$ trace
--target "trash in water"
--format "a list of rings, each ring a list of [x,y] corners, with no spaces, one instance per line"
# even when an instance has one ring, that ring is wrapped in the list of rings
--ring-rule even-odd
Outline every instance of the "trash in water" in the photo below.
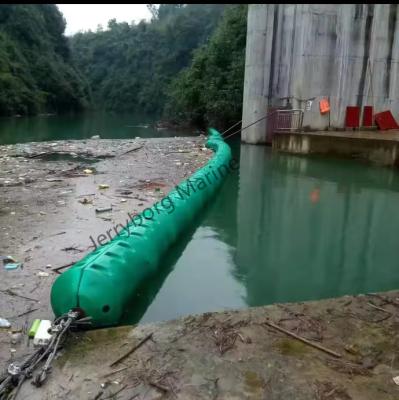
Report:
[[[85,198],[78,200],[81,204],[92,204],[93,200]]]
[[[48,277],[49,275],[49,273],[40,271],[37,273],[37,276],[42,277]]]
[[[21,267],[22,268],[23,263],[6,263],[8,264],[4,264],[4,268],[7,270],[13,270],[17,269]]]
[[[93,139],[100,139],[100,135],[94,135],[90,138]]]
[[[397,377],[393,377],[393,381],[394,381],[396,385],[399,385],[399,376],[395,376]]]
[[[85,169],[83,172],[86,174],[93,174],[93,170],[89,169]]]
[[[123,198],[119,200],[121,201],[119,202],[123,203],[127,202],[127,200]]]
[[[20,262],[18,262],[11,256],[0,256],[0,260],[4,261],[3,262],[4,269],[9,270],[14,270],[18,268],[22,268],[23,266],[24,265]]]
[[[107,184],[101,184],[97,187],[100,189],[108,189],[109,187],[109,185]]]
[[[28,336],[29,338],[33,338],[35,335],[39,327],[41,320],[39,319],[35,319],[32,324],[31,327],[28,332]]]
[[[48,182],[61,182],[64,180],[60,178],[46,178],[45,180]]]
[[[3,261],[3,264],[11,263],[15,263],[17,261],[11,256],[0,256],[0,260]]]
[[[112,207],[108,207],[104,208],[99,208],[95,209],[96,213],[100,213],[110,211],[112,211]]]
[[[10,328],[11,326],[10,322],[8,320],[1,318],[0,319],[0,328]]]

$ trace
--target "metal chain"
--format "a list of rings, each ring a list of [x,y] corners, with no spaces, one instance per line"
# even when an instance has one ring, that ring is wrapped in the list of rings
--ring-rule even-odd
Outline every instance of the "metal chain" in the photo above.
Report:
[[[79,319],[80,313],[75,311],[71,311],[66,314],[58,318],[54,321],[50,330],[53,335],[50,341],[47,345],[43,345],[19,365],[13,363],[9,365],[7,373],[1,376],[0,381],[0,400],[15,399],[24,381],[32,377],[33,372],[38,365],[47,357],[45,363],[39,372],[35,376],[32,383],[38,387],[42,385],[47,378],[53,360],[58,351],[61,342],[65,335],[73,327],[89,323],[90,318],[85,318]]]

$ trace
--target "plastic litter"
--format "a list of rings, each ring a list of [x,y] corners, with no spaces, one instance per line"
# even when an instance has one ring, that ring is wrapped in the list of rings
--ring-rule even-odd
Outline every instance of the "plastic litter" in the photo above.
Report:
[[[21,263],[8,263],[4,265],[4,268],[7,270],[14,270],[19,268],[22,267],[23,264]]]
[[[78,200],[81,204],[92,204],[93,202],[93,200],[85,198]]]
[[[40,271],[37,273],[37,276],[42,277],[48,277],[49,275],[49,273]]]
[[[90,169],[85,169],[83,172],[86,174],[93,174],[93,171]]]
[[[9,270],[13,270],[24,267],[23,266],[23,263],[18,262],[11,256],[0,256],[0,260],[4,261],[3,262],[4,269]]]
[[[52,337],[52,335],[49,331],[51,327],[51,321],[49,320],[42,320],[40,323],[36,333],[33,340],[33,345],[38,346],[47,345],[50,341]]]
[[[0,260],[3,261],[3,264],[10,263],[14,263],[17,261],[11,256],[0,256]]]
[[[399,376],[395,376],[397,377],[393,377],[393,381],[394,381],[396,385],[399,385]]]
[[[112,211],[112,207],[107,207],[103,208],[97,208],[95,209],[96,213],[100,213],[110,211]]]
[[[107,184],[101,184],[97,187],[100,189],[108,189],[109,187],[109,185]]]
[[[10,322],[8,320],[1,318],[0,319],[0,328],[10,328],[11,326]]]
[[[32,324],[31,327],[28,332],[28,336],[29,338],[33,338],[35,335],[39,327],[41,320],[39,319],[35,319]]]

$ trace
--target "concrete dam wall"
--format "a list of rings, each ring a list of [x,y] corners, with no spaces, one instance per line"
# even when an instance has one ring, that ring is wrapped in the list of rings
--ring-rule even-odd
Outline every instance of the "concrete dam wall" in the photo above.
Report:
[[[303,123],[304,128],[319,130],[344,127],[346,106],[374,106],[374,113],[390,109],[395,117],[399,117],[399,97],[398,66],[399,57],[398,14],[398,4],[343,4],[339,5],[305,4],[254,4],[249,6],[248,15],[247,41],[243,113],[243,127],[265,115],[269,107],[279,107],[298,108],[305,110]],[[265,142],[267,119],[243,131],[242,140],[249,143],[260,143]],[[319,106],[320,99],[328,99],[331,109],[329,113],[321,114]],[[312,103],[309,111],[305,106],[310,99]]]

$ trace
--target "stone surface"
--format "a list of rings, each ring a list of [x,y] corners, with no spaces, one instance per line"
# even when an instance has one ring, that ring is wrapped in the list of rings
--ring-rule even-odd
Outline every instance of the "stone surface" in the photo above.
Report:
[[[397,330],[399,326],[398,312],[399,308],[398,291],[381,295],[349,297],[313,302],[276,305],[245,310],[203,314],[163,323],[99,330],[80,334],[70,339],[62,356],[58,359],[48,382],[38,389],[27,383],[22,387],[20,398],[39,399],[158,399],[162,398],[195,399],[288,399],[303,400],[315,399],[332,400],[393,400],[399,398],[399,388],[392,379],[399,374],[398,339]],[[267,326],[265,321],[271,321],[300,336],[341,354],[341,358],[334,357]],[[154,336],[121,362],[111,367],[112,363],[131,349],[150,333]],[[382,308],[386,311],[377,310],[371,304]]]

